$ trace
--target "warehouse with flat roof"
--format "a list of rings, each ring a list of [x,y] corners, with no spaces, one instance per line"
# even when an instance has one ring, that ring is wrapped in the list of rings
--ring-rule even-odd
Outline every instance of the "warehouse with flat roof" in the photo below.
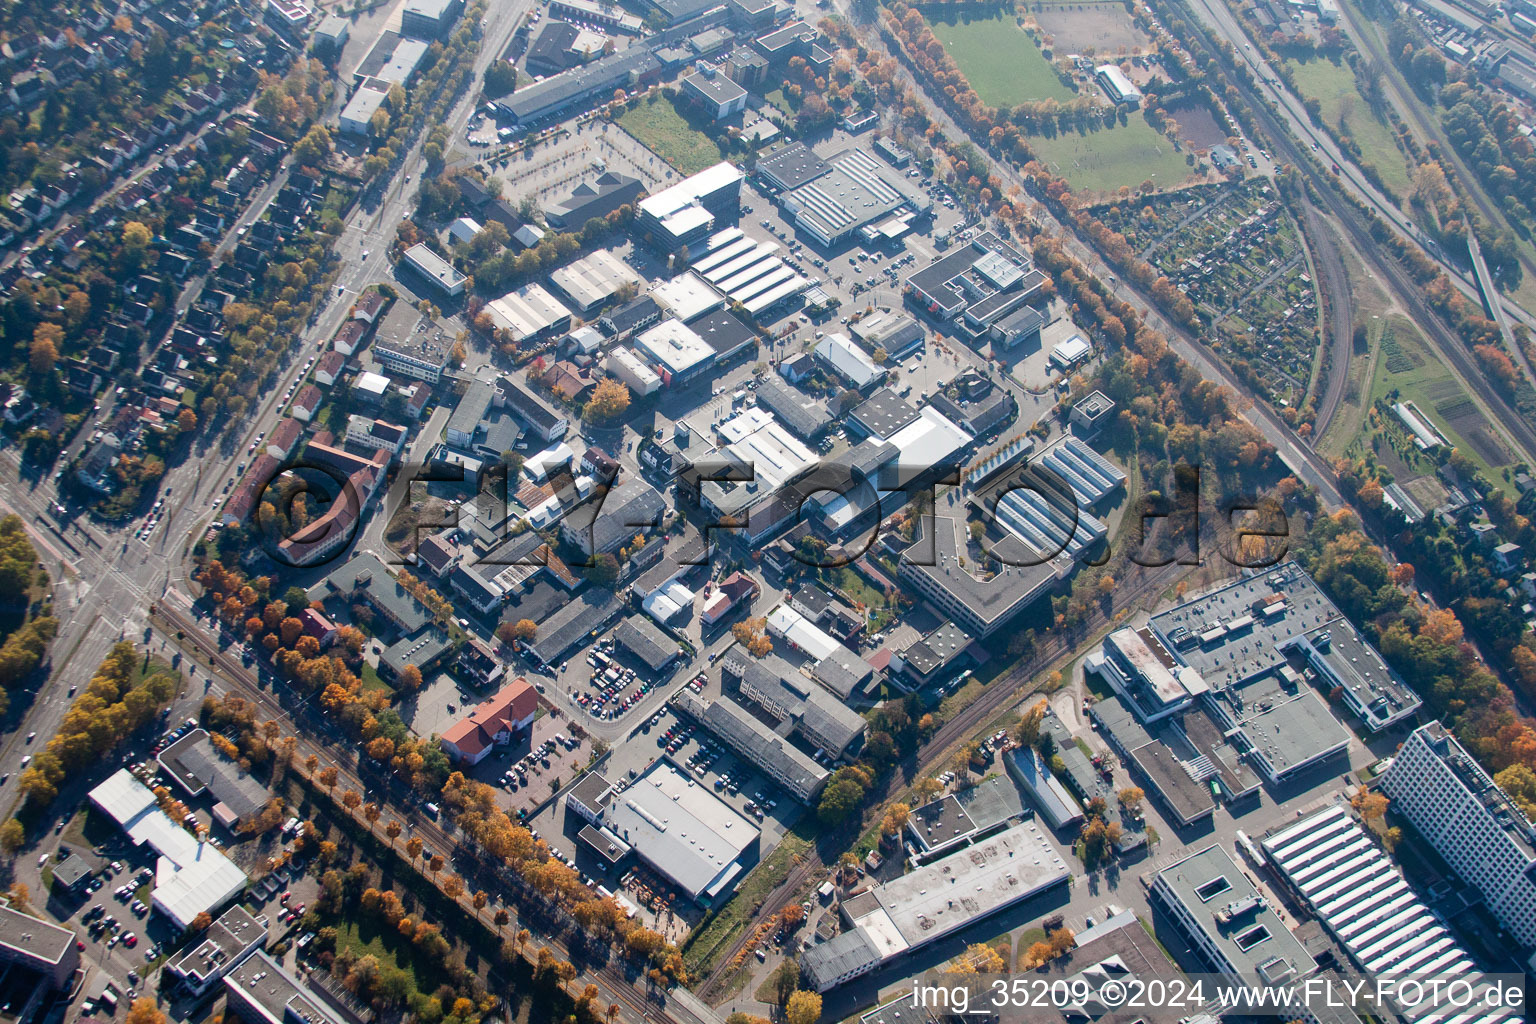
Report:
[[[650,867],[665,877],[692,901],[708,906],[728,897],[738,879],[758,856],[760,829],[695,780],[681,772],[671,761],[657,760],[621,792],[615,793],[602,811],[598,822],[635,851]]]
[[[877,220],[899,207],[906,201],[901,193],[884,178],[881,164],[861,150],[852,149],[831,158],[827,172],[782,195],[780,200],[786,211],[794,217],[796,226],[824,247],[831,247],[864,226]]]
[[[1072,872],[1037,823],[1028,821],[979,841],[845,900],[840,907],[849,929],[838,940],[813,946],[801,955],[802,970],[813,989],[824,992],[900,957],[946,938],[997,913],[1071,879]]]

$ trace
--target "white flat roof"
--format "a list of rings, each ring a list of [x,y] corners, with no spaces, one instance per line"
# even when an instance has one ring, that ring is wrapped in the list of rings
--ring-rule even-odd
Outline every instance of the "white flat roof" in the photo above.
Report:
[[[118,824],[136,845],[148,845],[159,854],[152,900],[156,907],[183,928],[187,928],[200,912],[211,912],[243,890],[248,880],[244,872],[212,845],[200,841],[159,809],[153,794],[126,769],[121,769],[90,792],[91,801]]]
[[[668,761],[658,761],[614,799],[604,816],[604,824],[694,899],[706,893],[759,838],[757,827],[691,778],[684,775]]]
[[[713,361],[714,349],[680,319],[667,319],[648,329],[634,339],[635,347],[663,366],[673,375],[685,373],[706,360]]]
[[[721,423],[717,429],[726,442],[726,449],[746,464],[754,467],[757,481],[767,489],[775,489],[799,475],[817,460],[815,454],[781,425],[773,415],[760,407],[752,407]]]
[[[638,204],[639,212],[663,219],[694,203],[698,198],[712,193],[744,178],[744,174],[734,165],[728,162],[721,162],[643,200]]]
[[[955,456],[972,440],[972,436],[931,406],[924,406],[917,418],[888,438],[887,442],[898,449],[897,464],[904,470],[921,471],[949,464],[960,468]]]
[[[691,270],[653,287],[650,294],[655,301],[678,319],[688,322],[722,305],[723,297],[700,276]]]

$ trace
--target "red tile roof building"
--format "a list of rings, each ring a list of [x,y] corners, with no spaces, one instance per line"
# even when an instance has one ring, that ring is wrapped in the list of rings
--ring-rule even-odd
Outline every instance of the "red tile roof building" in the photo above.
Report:
[[[445,752],[456,762],[478,764],[494,747],[508,743],[516,732],[531,726],[537,707],[537,693],[524,677],[519,678],[479,705],[468,716],[456,723],[443,733],[441,740]]]

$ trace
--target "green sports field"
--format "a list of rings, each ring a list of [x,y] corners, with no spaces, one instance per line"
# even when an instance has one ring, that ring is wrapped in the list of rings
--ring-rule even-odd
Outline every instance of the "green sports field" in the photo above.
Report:
[[[1076,193],[1112,192],[1123,186],[1137,187],[1149,179],[1158,190],[1170,188],[1184,181],[1191,173],[1184,154],[1176,151],[1171,141],[1154,129],[1137,112],[1131,114],[1126,124],[1086,134],[1071,132],[1049,137],[1032,135],[1028,141],[1037,158],[1066,180]]]
[[[1012,13],[1000,11],[985,17],[970,16],[941,8],[930,8],[925,11],[933,31],[983,102],[992,107],[1010,108],[1029,100],[1054,99],[1067,102],[1075,97],[1074,91],[1062,83],[1036,44],[1018,25]]]

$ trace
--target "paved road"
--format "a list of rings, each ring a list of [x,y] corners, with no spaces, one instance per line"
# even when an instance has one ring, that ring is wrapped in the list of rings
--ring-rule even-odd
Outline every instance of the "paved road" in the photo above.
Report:
[[[1357,254],[1380,271],[1459,377],[1474,400],[1483,399],[1499,414],[1488,417],[1506,427],[1523,459],[1536,459],[1536,432],[1492,390],[1464,344],[1449,331],[1423,300],[1423,290],[1361,225],[1358,211],[1338,196],[1334,185],[1311,161],[1303,146],[1308,144],[1341,170],[1334,177],[1397,235],[1424,251],[1468,299],[1481,305],[1481,294],[1473,274],[1452,260],[1420,232],[1415,224],[1390,200],[1365,181],[1358,168],[1339,152],[1326,132],[1313,126],[1300,102],[1269,69],[1228,7],[1217,0],[1180,0],[1195,16],[1191,23],[1197,32],[1215,34],[1231,45],[1258,85],[1240,89],[1249,95],[1255,115],[1273,141],[1275,149],[1312,182],[1325,207],[1352,238]],[[1524,323],[1536,323],[1524,310],[1505,298],[1505,308]],[[1523,353],[1511,353],[1525,367]]]

